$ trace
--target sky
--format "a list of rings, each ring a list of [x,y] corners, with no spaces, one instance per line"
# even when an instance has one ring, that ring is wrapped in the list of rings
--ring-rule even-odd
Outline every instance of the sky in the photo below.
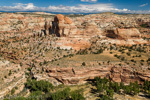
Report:
[[[108,12],[125,13],[150,13],[150,0],[0,0],[0,11],[5,11],[7,12],[12,11],[16,12],[21,11],[33,11],[44,12],[48,12],[55,13],[53,12],[64,13],[93,13]]]

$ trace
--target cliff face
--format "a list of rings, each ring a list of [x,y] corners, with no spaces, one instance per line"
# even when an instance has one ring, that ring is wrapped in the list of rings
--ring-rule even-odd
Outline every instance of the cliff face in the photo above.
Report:
[[[143,83],[144,80],[146,80],[150,81],[150,74],[147,72],[142,72],[134,70],[132,70],[132,68],[128,66],[120,67],[116,66],[118,67],[113,67],[110,72],[111,72],[110,77],[111,80],[112,78],[112,81],[117,82],[122,82],[128,84],[131,82],[139,81],[137,82],[139,83]]]
[[[106,36],[110,38],[117,39],[121,39],[124,40],[122,39],[126,40],[128,39],[139,38],[140,40],[141,36],[141,35],[138,29],[136,28],[130,28],[124,29],[126,28],[115,28],[117,29],[107,30],[106,31]]]
[[[48,75],[48,77],[54,80],[59,83],[59,82],[67,85],[80,84],[82,84],[90,80],[94,79],[94,77],[102,77],[102,78],[106,77],[110,79],[111,81],[116,82],[122,82],[126,84],[130,84],[128,83],[138,81],[138,83],[143,83],[145,79],[150,81],[150,74],[147,72],[141,72],[133,70],[130,66],[117,66],[109,65],[106,67],[102,66],[96,67],[92,67],[88,68],[88,67],[73,68],[69,67],[63,68],[46,68],[45,70]],[[38,74],[34,74],[34,77],[40,80],[40,77],[39,79]]]
[[[82,69],[76,68],[52,68],[52,69],[50,68],[46,69],[46,72],[48,72],[49,77],[55,78],[55,79],[64,84],[81,84],[85,83],[88,79],[95,79],[93,78],[97,76],[106,77],[109,73],[109,68],[106,68],[99,67],[95,68],[80,68]]]

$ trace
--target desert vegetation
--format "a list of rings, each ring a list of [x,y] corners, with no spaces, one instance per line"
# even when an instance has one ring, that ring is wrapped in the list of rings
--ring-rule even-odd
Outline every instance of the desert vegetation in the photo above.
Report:
[[[29,79],[28,79],[26,84],[25,82],[25,87],[29,89],[31,93],[30,94],[29,96],[25,98],[26,97],[20,97],[22,96],[14,98],[12,97],[14,96],[10,97],[7,98],[9,99],[3,99],[6,100],[84,100],[84,97],[82,91],[83,90],[79,90],[71,91],[70,90],[69,86],[68,88],[64,88],[60,90],[56,88],[50,83],[47,81],[42,81],[44,80],[38,81]],[[14,91],[13,89],[11,92],[12,94],[13,95]]]
[[[113,97],[114,93],[123,94],[128,94],[133,96],[139,94],[139,92],[141,92],[145,93],[148,98],[150,97],[150,92],[149,87],[150,83],[149,81],[145,81],[143,84],[139,85],[137,81],[134,82],[129,84],[130,85],[124,85],[124,83],[120,83],[112,82],[106,78],[103,78],[103,79],[99,77],[96,77],[95,80],[94,84],[96,87],[96,92],[100,93],[99,94],[100,100],[104,100],[108,99],[109,100],[113,100]]]

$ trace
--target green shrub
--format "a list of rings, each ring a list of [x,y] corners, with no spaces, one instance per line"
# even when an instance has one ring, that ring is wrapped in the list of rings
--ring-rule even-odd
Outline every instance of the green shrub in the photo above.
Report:
[[[11,69],[9,72],[9,76],[12,74]]]
[[[13,88],[11,91],[11,95],[13,95],[15,93],[15,89]]]
[[[82,64],[82,66],[85,66],[86,65],[84,61]]]
[[[82,93],[81,90],[78,90],[71,92],[71,100],[84,100],[86,98],[84,98]]]
[[[44,93],[51,91],[49,90],[53,90],[53,85],[47,81],[41,80],[40,81],[32,80],[28,79],[27,82],[26,84],[25,82],[25,87],[30,89],[30,91],[39,91],[46,92]]]
[[[17,85],[15,88],[16,89],[18,89]]]
[[[70,96],[70,88],[67,88],[62,91],[58,91],[52,94],[51,93],[51,98],[49,99],[54,100],[69,100]]]
[[[101,100],[113,100],[113,99],[106,95],[102,95],[100,99]]]
[[[148,24],[146,24],[148,23],[144,24],[139,25],[144,28],[148,28]]]
[[[112,54],[112,52],[109,53]]]
[[[4,99],[7,100],[29,100],[24,97],[19,96],[19,97],[8,99]]]
[[[30,70],[33,68],[29,67],[27,69],[28,71],[32,71]]]
[[[27,100],[38,100],[38,98],[42,97],[42,92],[40,91],[33,91],[27,98]]]
[[[125,53],[129,56],[132,55],[128,52],[129,53]]]

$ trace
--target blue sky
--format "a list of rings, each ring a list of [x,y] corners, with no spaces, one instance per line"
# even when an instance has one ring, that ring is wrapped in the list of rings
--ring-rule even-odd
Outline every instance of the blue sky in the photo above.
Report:
[[[50,12],[75,13],[90,13],[107,12],[124,12],[129,13],[127,12],[136,13],[150,13],[150,0],[0,0],[0,11],[43,11]]]

